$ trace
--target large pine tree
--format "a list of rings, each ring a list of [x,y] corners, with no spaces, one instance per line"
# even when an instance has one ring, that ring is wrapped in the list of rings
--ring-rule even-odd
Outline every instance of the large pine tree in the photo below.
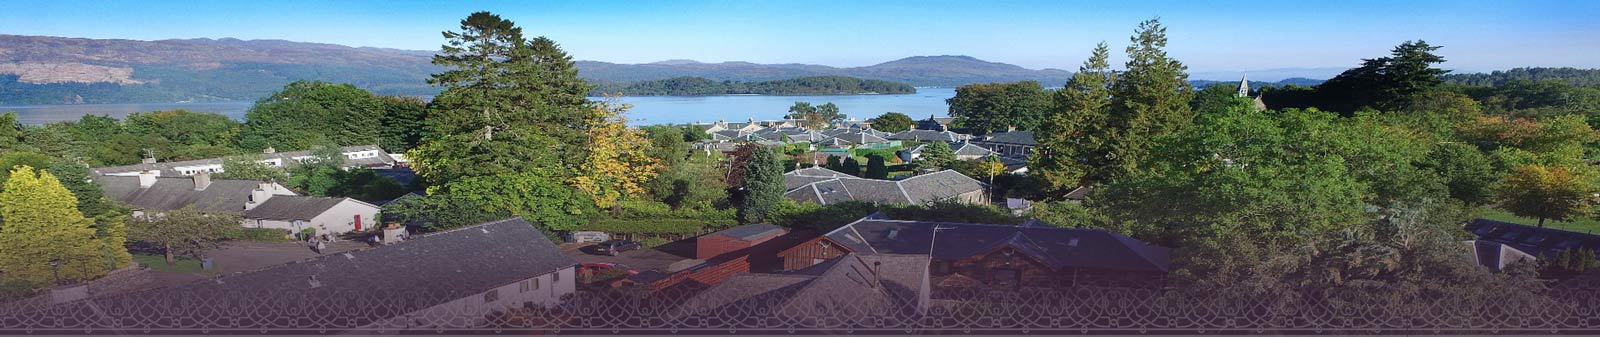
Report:
[[[1141,23],[1126,50],[1129,58],[1123,71],[1112,86],[1108,125],[1116,130],[1109,138],[1110,155],[1102,179],[1110,179],[1142,170],[1142,161],[1147,159],[1152,146],[1160,139],[1181,131],[1193,122],[1193,114],[1189,104],[1194,94],[1193,89],[1187,81],[1186,66],[1166,54],[1166,28],[1160,24],[1159,19],[1151,19]]]
[[[1048,185],[1046,190],[1067,191],[1080,185],[1085,180],[1100,180],[1111,152],[1108,143],[1115,130],[1107,127],[1108,111],[1111,104],[1111,88],[1116,76],[1108,61],[1109,48],[1102,42],[1096,46],[1091,56],[1056,95],[1052,112],[1045,121],[1040,132],[1034,133],[1039,145],[1029,162]]]
[[[554,42],[542,37],[528,42],[513,22],[487,12],[477,12],[462,21],[460,31],[443,33],[448,42],[432,62],[448,70],[434,75],[430,82],[445,88],[429,108],[429,135],[412,154],[417,171],[431,184],[442,187],[459,178],[548,170],[561,177],[570,177],[584,155],[585,131],[597,120],[592,105],[584,96],[592,87],[578,77],[573,61]]]
[[[60,281],[76,281],[96,278],[118,267],[119,255],[127,254],[121,243],[97,239],[92,219],[85,217],[78,209],[77,199],[52,175],[26,166],[20,166],[10,172],[4,191],[0,191],[0,213],[4,219],[4,224],[0,224],[0,271],[9,279],[22,281],[37,285],[52,284],[58,275]]]

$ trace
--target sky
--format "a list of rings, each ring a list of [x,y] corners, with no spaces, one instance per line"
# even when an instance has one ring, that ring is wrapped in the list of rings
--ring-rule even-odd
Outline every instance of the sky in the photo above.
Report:
[[[819,64],[842,67],[865,66],[917,55],[964,55],[1031,68],[1077,69],[1097,42],[1109,43],[1117,60],[1140,21],[1156,17],[1168,28],[1168,53],[1188,65],[1193,74],[1269,73],[1276,69],[1316,68],[1329,73],[1355,66],[1363,58],[1383,56],[1396,44],[1419,38],[1444,47],[1445,68],[1476,72],[1530,66],[1600,67],[1600,1],[1479,1],[1475,0],[1333,1],[848,1],[819,0],[795,1],[311,1],[289,0],[259,1],[118,1],[0,0],[0,34],[151,40],[185,38],[276,39],[417,50],[436,50],[444,41],[439,32],[458,29],[459,21],[474,11],[487,10],[518,23],[527,35],[547,35],[578,59],[623,63],[644,63],[672,59]]]

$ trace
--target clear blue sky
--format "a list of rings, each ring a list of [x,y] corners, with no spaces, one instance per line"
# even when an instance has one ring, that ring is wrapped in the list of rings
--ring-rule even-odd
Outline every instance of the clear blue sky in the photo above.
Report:
[[[1158,15],[1169,28],[1169,53],[1189,65],[1194,72],[1354,66],[1360,58],[1380,56],[1402,41],[1419,38],[1443,46],[1448,68],[1478,71],[1524,66],[1600,67],[1600,1],[1281,1],[640,1],[260,1],[117,1],[5,0],[0,3],[0,34],[139,39],[207,38],[275,39],[434,51],[443,41],[438,32],[457,28],[459,19],[476,10],[490,10],[518,23],[530,35],[546,35],[558,41],[578,59],[633,63],[680,59],[863,66],[914,55],[966,55],[1033,68],[1075,69],[1096,42],[1107,41],[1118,55],[1138,22]]]

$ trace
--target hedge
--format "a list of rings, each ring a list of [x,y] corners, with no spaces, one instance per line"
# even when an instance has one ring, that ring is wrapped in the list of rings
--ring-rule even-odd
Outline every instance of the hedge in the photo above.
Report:
[[[644,234],[680,234],[689,235],[701,233],[703,229],[716,228],[730,225],[733,223],[717,223],[700,219],[613,219],[607,218],[593,221],[586,225],[581,227],[581,230],[598,231],[613,233]]]

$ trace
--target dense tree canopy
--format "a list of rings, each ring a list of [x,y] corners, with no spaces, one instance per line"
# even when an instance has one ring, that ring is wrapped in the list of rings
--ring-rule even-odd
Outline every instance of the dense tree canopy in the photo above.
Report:
[[[56,280],[73,281],[93,279],[125,264],[129,259],[123,242],[114,240],[126,237],[105,238],[97,237],[90,218],[85,217],[78,209],[76,198],[49,172],[39,172],[28,166],[21,166],[10,171],[10,176],[0,196],[0,239],[0,268],[8,279],[25,282],[35,285],[50,285]],[[51,261],[56,261],[59,266],[51,267]]]
[[[958,127],[976,135],[1005,131],[1012,128],[1023,130],[1034,130],[1042,123],[1051,100],[1047,92],[1040,83],[1032,81],[1021,82],[977,84],[964,85],[956,89],[956,95],[946,101],[949,106],[949,115],[956,118]]]
[[[887,112],[871,120],[873,129],[886,132],[900,132],[908,130],[916,126],[916,121],[904,114],[896,112]]]
[[[746,161],[745,176],[738,190],[738,218],[741,223],[756,223],[767,221],[783,198],[784,186],[783,170],[777,154],[773,150],[766,148],[759,148],[754,150],[750,159]],[[760,147],[753,144],[746,144],[750,147]]]

